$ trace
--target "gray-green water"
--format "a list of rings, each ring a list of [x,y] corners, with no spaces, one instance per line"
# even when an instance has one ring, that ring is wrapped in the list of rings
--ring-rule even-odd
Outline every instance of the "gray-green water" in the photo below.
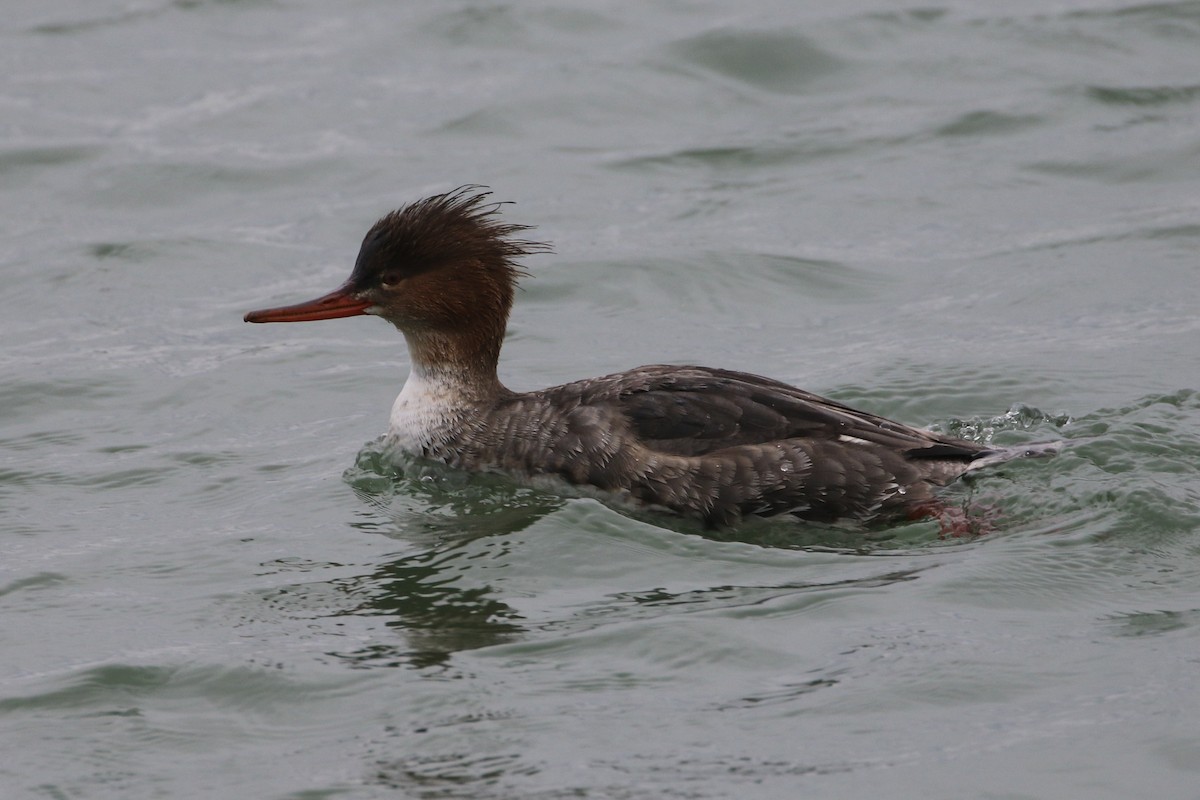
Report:
[[[1200,316],[1200,3],[1056,2],[596,2],[89,2],[9,3],[0,26],[0,792],[3,798],[1054,798],[1200,798]],[[348,272],[364,230],[387,209],[468,181],[487,184],[558,253],[531,259],[501,367],[510,386],[527,389],[656,361],[756,370],[903,420],[1006,441],[1066,437],[1073,445],[1057,460],[1016,465],[949,494],[998,519],[982,538],[940,540],[932,523],[864,533],[768,523],[718,537],[487,479],[424,471],[399,476],[373,445],[408,366],[399,336],[375,319],[248,327],[242,312],[331,290]]]

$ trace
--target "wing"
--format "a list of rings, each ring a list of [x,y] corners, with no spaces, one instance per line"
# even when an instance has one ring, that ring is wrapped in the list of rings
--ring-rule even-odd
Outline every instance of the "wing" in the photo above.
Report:
[[[574,394],[581,405],[615,404],[645,446],[663,453],[687,456],[703,455],[734,447],[798,438],[851,445],[867,443],[902,453],[907,457],[970,461],[989,451],[981,445],[916,429],[836,402],[777,381],[747,373],[699,367],[651,365],[585,382],[556,388]]]

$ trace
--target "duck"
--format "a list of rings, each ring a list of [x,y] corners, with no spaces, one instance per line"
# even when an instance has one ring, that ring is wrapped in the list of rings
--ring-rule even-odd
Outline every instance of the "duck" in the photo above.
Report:
[[[1002,448],[912,427],[766,377],[734,370],[690,365],[655,364],[533,391],[512,391],[497,378],[500,353],[524,257],[551,251],[548,244],[520,237],[531,227],[505,221],[488,188],[470,185],[413,202],[382,217],[366,232],[349,278],[336,290],[308,302],[248,312],[245,322],[270,323],[327,320],[361,315],[378,316],[394,325],[405,338],[412,367],[391,410],[386,442],[403,453],[469,471],[500,471],[531,482],[549,478],[641,506],[694,519],[713,529],[731,526],[752,517],[790,516],[812,522],[861,524],[938,515],[938,489],[980,469],[1019,458],[1054,454],[1056,443]]]

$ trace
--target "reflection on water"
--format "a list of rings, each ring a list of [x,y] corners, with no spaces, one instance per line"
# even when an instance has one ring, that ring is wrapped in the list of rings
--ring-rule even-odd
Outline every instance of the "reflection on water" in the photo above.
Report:
[[[336,607],[322,617],[380,617],[397,638],[376,637],[364,647],[329,653],[354,667],[446,667],[455,653],[521,641],[530,631],[530,623],[503,598],[512,588],[496,586],[487,576],[505,576],[524,555],[515,551],[514,536],[576,501],[523,487],[503,476],[474,474],[396,455],[374,442],[363,449],[345,478],[370,509],[369,515],[350,524],[356,529],[397,539],[412,547],[402,555],[389,559],[366,574],[286,587],[286,603],[304,607]],[[790,580],[757,585],[715,584],[679,592],[660,587],[634,592],[616,592],[539,629],[559,635],[589,628],[613,618],[652,618],[661,606],[686,606],[695,610],[752,608],[785,597],[811,594],[814,604],[845,590],[877,588],[914,579],[923,567],[871,574],[842,580]],[[630,515],[666,535],[699,536],[713,542],[748,544],[757,547],[845,554],[904,556],[936,553],[936,526],[916,524],[872,531],[805,524],[792,520],[758,520],[724,531],[710,531],[695,523],[660,514],[640,512]]]
[[[492,586],[462,586],[462,559],[507,556],[502,546],[493,554],[471,552],[462,541],[446,548],[427,551],[392,561],[369,575],[336,582],[337,587],[357,602],[336,615],[376,615],[388,617],[387,626],[403,633],[403,645],[379,641],[353,651],[333,654],[356,666],[410,666],[419,668],[445,666],[453,653],[508,642],[523,630],[518,612],[494,596]]]

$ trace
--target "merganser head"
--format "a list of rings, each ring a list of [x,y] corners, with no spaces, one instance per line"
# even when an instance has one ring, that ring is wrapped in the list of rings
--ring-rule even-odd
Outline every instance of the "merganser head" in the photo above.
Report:
[[[482,187],[469,185],[410,204],[379,219],[365,235],[351,277],[335,291],[302,304],[248,312],[245,322],[287,322],[330,319],[366,314],[384,317],[407,335],[411,346],[417,341],[450,337],[494,342],[497,357],[519,275],[523,274],[516,261],[521,256],[549,250],[546,244],[510,238],[530,227],[498,221],[499,203],[487,201],[491,193]]]

